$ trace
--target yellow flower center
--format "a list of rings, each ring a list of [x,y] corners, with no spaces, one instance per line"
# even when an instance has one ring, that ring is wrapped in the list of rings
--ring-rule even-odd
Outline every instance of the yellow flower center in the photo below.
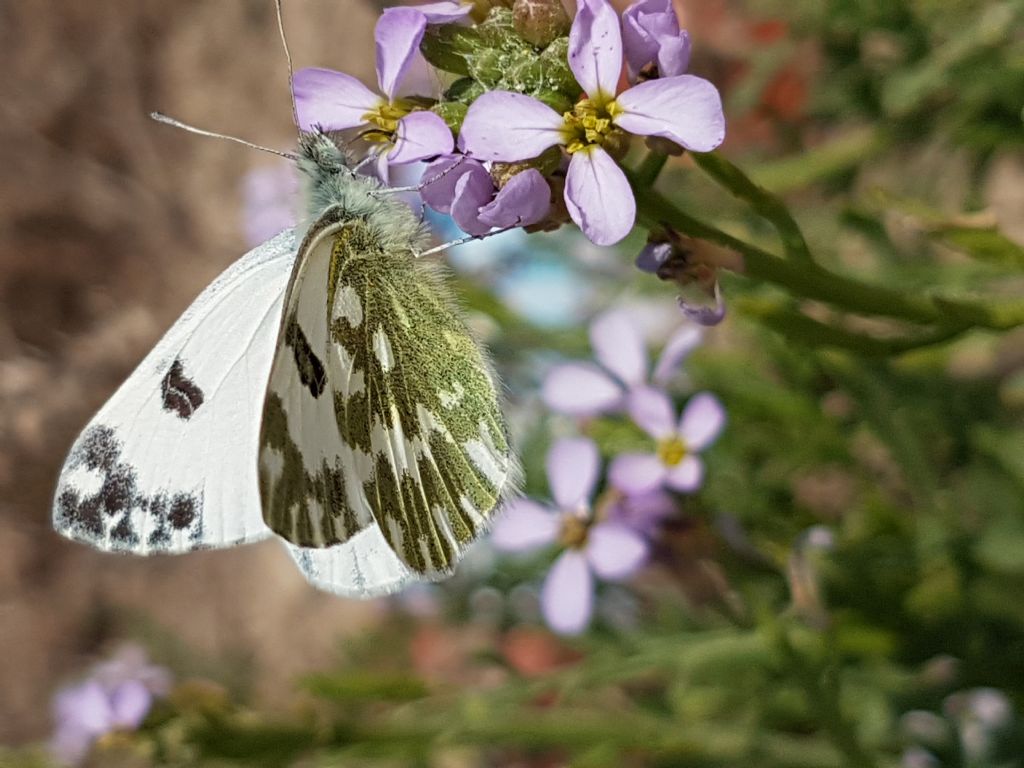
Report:
[[[566,548],[577,549],[583,548],[586,544],[589,525],[587,521],[581,516],[573,514],[565,514],[562,519],[562,525],[558,540],[561,545]]]
[[[620,156],[624,151],[628,135],[613,124],[613,119],[621,110],[614,100],[606,101],[598,101],[587,98],[580,101],[575,105],[572,111],[564,113],[564,131],[566,138],[566,151],[573,153],[594,146],[602,146],[614,156]]]
[[[658,457],[666,466],[673,467],[679,464],[687,454],[687,448],[685,443],[679,436],[673,435],[673,436],[660,440],[657,446],[657,453]]]
[[[384,143],[392,140],[397,129],[399,120],[414,110],[414,105],[403,99],[399,99],[391,103],[382,103],[377,107],[363,115],[363,120],[374,127],[365,132],[362,137],[368,141]]]

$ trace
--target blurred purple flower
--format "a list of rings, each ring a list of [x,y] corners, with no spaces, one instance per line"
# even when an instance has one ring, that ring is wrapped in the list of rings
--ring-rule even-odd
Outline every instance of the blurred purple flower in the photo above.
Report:
[[[456,224],[469,235],[483,236],[493,229],[532,225],[546,218],[550,208],[550,188],[541,173],[535,169],[528,169],[515,175],[499,190],[482,162],[460,155],[447,155],[432,162],[423,172],[421,194],[424,202],[436,211],[451,215]]]
[[[621,580],[635,573],[647,559],[648,546],[644,538],[627,526],[611,521],[594,523],[589,519],[591,498],[600,473],[600,461],[596,445],[588,439],[560,439],[552,447],[547,456],[547,475],[557,510],[527,499],[518,499],[508,504],[492,529],[491,540],[496,549],[512,552],[522,552],[557,543],[564,547],[545,579],[541,594],[541,609],[546,622],[556,632],[567,635],[579,634],[588,626],[592,616],[594,599],[594,577],[610,581]]]
[[[631,453],[617,456],[610,467],[609,478],[612,485],[628,495],[648,493],[663,486],[679,492],[693,492],[699,488],[703,479],[703,463],[697,454],[712,443],[718,437],[726,421],[725,411],[718,399],[708,393],[698,393],[687,404],[677,423],[671,401],[663,391],[652,387],[637,387],[630,393],[628,407],[633,420],[658,442],[656,452],[651,454]]]
[[[166,695],[171,685],[170,674],[165,668],[149,665],[145,652],[137,646],[124,646],[111,661],[95,666],[88,678],[78,684],[61,689],[54,698],[53,708],[56,728],[51,744],[51,750],[57,760],[69,764],[77,764],[85,758],[94,742],[101,737],[116,730],[133,730],[139,727],[148,713],[155,698]]]
[[[249,247],[255,247],[296,223],[295,202],[299,193],[299,184],[294,167],[290,163],[255,168],[244,176],[242,188],[242,227]]]
[[[656,535],[664,521],[676,514],[678,510],[676,502],[672,495],[659,489],[654,491],[620,498],[609,508],[609,520],[623,524],[650,538]]]
[[[591,416],[624,407],[629,392],[647,381],[649,363],[642,335],[625,310],[613,309],[596,316],[590,327],[590,341],[598,364],[590,362],[573,362],[557,365],[546,376],[542,386],[542,398],[550,410],[579,417]],[[685,324],[674,333],[666,344],[651,376],[651,381],[661,387],[674,376],[687,356],[701,341],[701,329]]]
[[[564,194],[570,216],[591,241],[601,246],[618,242],[632,230],[637,207],[628,181],[613,156],[621,156],[628,134],[660,136],[694,151],[711,151],[724,139],[724,117],[718,91],[710,82],[687,74],[640,83],[616,95],[624,55],[619,17],[607,0],[581,0],[569,37],[569,65],[587,97],[578,102],[572,111],[560,114],[531,96],[503,91],[486,92],[472,103],[463,123],[459,144],[467,153],[483,160],[514,162],[535,158],[551,146],[562,145],[570,155]]]
[[[628,7],[622,17],[622,34],[629,82],[636,82],[645,67],[654,66],[657,71],[650,73],[657,77],[671,77],[684,74],[690,61],[691,46],[688,33],[681,29],[671,0],[639,0]]]
[[[442,118],[432,112],[416,109],[414,103],[398,96],[401,83],[418,52],[428,19],[420,9],[398,7],[387,9],[378,20],[375,31],[378,85],[383,95],[377,95],[351,75],[320,68],[304,68],[294,74],[293,87],[300,128],[307,131],[319,127],[325,130],[363,129],[362,138],[382,144],[378,159],[378,175],[386,182],[388,165],[410,163],[450,153],[454,146],[452,133]]]

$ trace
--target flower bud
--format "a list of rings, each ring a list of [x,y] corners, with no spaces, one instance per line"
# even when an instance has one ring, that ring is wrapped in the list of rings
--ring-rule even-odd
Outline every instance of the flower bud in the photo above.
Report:
[[[526,41],[539,48],[543,48],[559,37],[567,35],[570,29],[571,21],[560,0],[515,0],[513,7],[513,19],[516,31]]]

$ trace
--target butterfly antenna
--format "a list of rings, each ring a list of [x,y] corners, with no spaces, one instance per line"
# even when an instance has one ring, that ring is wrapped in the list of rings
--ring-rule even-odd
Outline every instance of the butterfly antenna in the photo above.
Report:
[[[209,131],[192,126],[158,112],[153,112],[149,115],[155,121],[175,127],[197,135],[231,141],[250,148],[282,157],[292,161],[296,161],[300,158],[293,153],[285,152],[266,147],[232,136]]]
[[[468,235],[433,247],[426,250],[413,253],[414,258],[420,258],[440,252],[452,247],[487,238],[504,233],[518,227],[519,223],[491,231],[482,235]]]
[[[377,190],[372,193],[375,196],[381,196],[390,194],[412,192],[420,192],[427,186],[440,180],[460,166],[468,157],[462,154],[456,161],[434,176],[425,180],[421,179],[419,183],[415,185],[400,187],[387,187]]]
[[[289,48],[285,31],[283,15],[283,0],[275,0],[276,12],[279,32],[287,63],[289,92],[290,97],[294,123],[297,129],[299,128],[299,122],[294,91],[294,70],[292,57]]]

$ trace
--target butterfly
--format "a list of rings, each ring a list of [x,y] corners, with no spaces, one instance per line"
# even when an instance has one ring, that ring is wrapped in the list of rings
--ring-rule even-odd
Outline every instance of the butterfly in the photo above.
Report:
[[[200,295],[84,429],[66,459],[54,494],[53,525],[60,534],[103,550],[148,555],[237,545],[278,535],[310,583],[340,595],[367,597],[393,592],[413,580],[438,580],[451,574],[464,551],[485,530],[496,507],[514,484],[517,470],[501,408],[499,386],[487,356],[468,329],[436,263],[421,257],[428,233],[409,207],[372,179],[356,174],[339,137],[319,131],[300,135],[297,165],[307,179],[310,223],[304,231],[287,230],[240,258]]]

